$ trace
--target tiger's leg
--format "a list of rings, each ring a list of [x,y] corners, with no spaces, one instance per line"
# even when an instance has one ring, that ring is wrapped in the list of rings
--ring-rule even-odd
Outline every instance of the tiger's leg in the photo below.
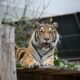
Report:
[[[45,60],[42,64],[44,66],[54,66],[54,56],[51,56],[51,57]]]
[[[40,63],[35,60],[32,55],[29,54],[28,56],[27,52],[22,59],[21,61],[21,65],[27,68],[32,68],[40,66]]]

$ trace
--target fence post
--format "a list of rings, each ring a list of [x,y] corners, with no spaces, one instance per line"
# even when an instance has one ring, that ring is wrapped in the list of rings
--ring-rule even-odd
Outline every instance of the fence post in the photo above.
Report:
[[[1,25],[0,23],[0,80],[17,80],[16,77],[16,66],[15,53],[15,45],[14,47],[15,41],[15,37],[14,33],[15,29],[14,27],[11,27],[7,25]]]

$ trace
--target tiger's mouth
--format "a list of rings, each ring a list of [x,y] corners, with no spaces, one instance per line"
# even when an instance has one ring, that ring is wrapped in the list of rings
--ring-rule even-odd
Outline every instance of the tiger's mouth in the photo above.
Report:
[[[50,43],[46,42],[44,43],[42,43],[42,47],[47,48],[51,47],[50,46]]]

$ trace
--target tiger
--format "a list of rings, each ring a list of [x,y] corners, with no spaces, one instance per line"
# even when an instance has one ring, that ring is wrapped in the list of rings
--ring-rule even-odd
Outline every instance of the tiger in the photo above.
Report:
[[[29,44],[27,48],[17,48],[16,53],[16,57],[19,63],[23,66],[27,68],[34,68],[36,66],[47,66],[49,65],[54,66],[54,55],[57,45],[57,44],[59,40],[59,34],[57,30],[58,24],[57,22],[53,22],[52,24],[46,23],[44,23],[36,22],[35,28],[36,27],[33,33],[32,34]]]

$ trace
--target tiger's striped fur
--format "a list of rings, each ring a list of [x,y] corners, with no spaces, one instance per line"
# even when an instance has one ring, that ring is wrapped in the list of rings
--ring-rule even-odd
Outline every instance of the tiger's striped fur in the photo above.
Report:
[[[57,44],[59,40],[59,35],[56,29],[57,25],[56,23],[50,24],[48,24],[44,23],[46,24],[42,23],[44,24],[37,23],[37,27],[33,33],[29,44],[27,48],[17,48],[16,53],[17,62],[18,60],[20,62],[22,66],[29,68],[36,66],[49,65],[54,66],[54,54]]]

